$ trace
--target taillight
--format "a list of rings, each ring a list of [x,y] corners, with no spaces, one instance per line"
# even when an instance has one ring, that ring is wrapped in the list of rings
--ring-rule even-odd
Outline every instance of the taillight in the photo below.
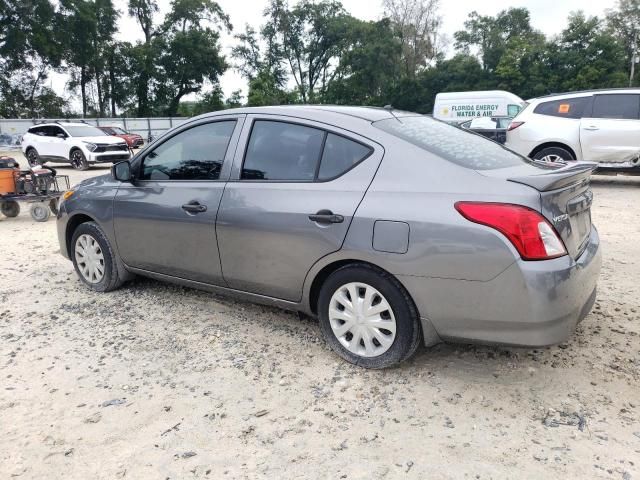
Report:
[[[497,203],[469,202],[457,202],[455,206],[456,210],[467,219],[473,222],[493,228],[504,234],[515,247],[523,260],[544,260],[562,256],[567,253],[564,245],[555,230],[541,214],[534,210],[520,205]]]
[[[519,127],[525,123],[526,122],[520,121],[512,121],[509,125],[507,129],[509,131],[511,131]]]

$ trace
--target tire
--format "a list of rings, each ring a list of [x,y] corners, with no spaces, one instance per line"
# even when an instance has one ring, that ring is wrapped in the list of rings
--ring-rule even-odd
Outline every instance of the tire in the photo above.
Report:
[[[1,213],[7,217],[12,218],[17,217],[20,212],[20,206],[18,202],[14,201],[5,201],[0,203],[0,209]]]
[[[108,292],[117,289],[124,282],[120,279],[113,250],[106,236],[100,227],[94,222],[87,222],[79,225],[73,233],[70,248],[70,255],[76,272],[85,285],[95,291],[102,292]],[[86,258],[88,253],[93,251],[93,259],[100,264],[100,255],[102,262],[102,277],[93,273],[99,273],[99,270],[91,269],[87,264],[82,262],[82,258]],[[83,249],[85,253],[84,257],[78,253],[81,245],[86,245]]]
[[[35,149],[36,148],[29,148],[26,153],[27,161],[29,166],[32,167],[37,166],[35,165],[40,165],[40,157],[38,153]]]
[[[70,161],[73,168],[81,171],[85,171],[89,169],[89,165],[83,152],[78,149],[76,149],[71,152],[70,157]]]
[[[59,210],[58,209],[58,200],[54,198],[49,201],[49,208],[52,214],[56,216],[57,216]]]
[[[30,212],[32,219],[38,222],[46,222],[50,217],[51,213],[48,205],[44,202],[37,202],[32,204],[30,208]]]
[[[561,162],[574,161],[573,155],[567,149],[560,147],[546,147],[537,152],[533,157],[533,159],[546,162]]]
[[[392,367],[410,358],[418,349],[422,336],[418,312],[414,303],[405,289],[393,276],[372,266],[364,264],[344,266],[332,273],[323,284],[318,299],[318,309],[319,323],[324,337],[331,349],[346,361],[365,368],[376,369]],[[351,300],[344,296],[351,291],[355,293],[364,304],[369,303],[374,307],[384,308],[384,301],[390,308],[373,315],[376,326],[383,320],[390,329],[367,326],[367,315],[359,315],[359,324],[351,323],[352,327],[344,335],[340,335],[347,327],[348,322],[336,317],[336,310],[343,312],[349,309],[340,303]],[[395,333],[390,327],[395,321]],[[354,339],[358,339],[358,343],[354,344]],[[367,343],[371,348],[367,351]],[[367,296],[372,300],[367,302]],[[368,335],[368,342],[364,341]],[[340,310],[341,305],[345,310]],[[359,339],[361,333],[363,338]]]

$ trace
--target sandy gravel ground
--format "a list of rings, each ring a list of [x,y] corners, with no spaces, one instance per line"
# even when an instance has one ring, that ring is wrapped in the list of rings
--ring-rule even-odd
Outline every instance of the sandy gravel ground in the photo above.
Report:
[[[368,371],[343,363],[324,345],[317,324],[291,313],[141,279],[111,294],[93,294],[81,285],[68,261],[59,256],[54,219],[44,224],[33,222],[26,210],[16,219],[0,219],[0,478],[144,479],[219,478],[434,479],[573,478],[640,479],[640,179],[619,177],[594,180],[595,204],[592,215],[603,240],[604,262],[597,305],[566,344],[544,349],[526,350],[443,344],[421,352],[411,361],[394,370]],[[108,171],[104,167],[81,173],[61,167],[74,181]]]

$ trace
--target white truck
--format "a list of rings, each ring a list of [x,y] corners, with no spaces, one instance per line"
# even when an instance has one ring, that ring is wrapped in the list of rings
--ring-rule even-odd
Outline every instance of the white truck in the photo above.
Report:
[[[479,117],[514,117],[526,105],[525,101],[510,92],[498,90],[486,91],[448,92],[437,93],[432,116],[436,119],[453,123],[459,123]]]

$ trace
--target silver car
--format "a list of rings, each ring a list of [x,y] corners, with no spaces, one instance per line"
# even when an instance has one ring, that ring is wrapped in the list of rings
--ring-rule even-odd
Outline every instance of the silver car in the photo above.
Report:
[[[421,345],[449,341],[539,346],[563,342],[593,306],[601,261],[598,233],[591,223],[592,194],[589,185],[593,164],[538,165],[485,138],[421,115],[385,109],[324,106],[288,106],[228,110],[199,116],[165,134],[131,160],[115,164],[110,175],[88,179],[64,195],[60,205],[57,227],[62,254],[71,259],[81,280],[95,291],[111,291],[136,274],[316,315],[330,348],[347,361],[369,368],[389,367],[409,358]]]

